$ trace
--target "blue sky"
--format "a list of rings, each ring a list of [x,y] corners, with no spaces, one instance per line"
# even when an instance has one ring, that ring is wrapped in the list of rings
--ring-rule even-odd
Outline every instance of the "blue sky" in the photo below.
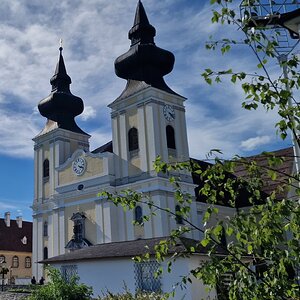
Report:
[[[0,163],[2,167],[0,197],[0,218],[5,211],[11,211],[12,219],[21,214],[27,220],[31,220],[31,211],[29,207],[33,199],[33,144],[32,139],[43,127],[46,121],[37,111],[37,103],[51,92],[49,81],[54,71],[58,56],[59,38],[63,39],[64,57],[68,73],[72,79],[71,91],[85,101],[85,112],[76,120],[82,129],[92,135],[91,150],[111,140],[110,113],[107,105],[119,96],[125,86],[125,82],[114,74],[114,59],[128,50],[130,43],[127,36],[133,22],[137,0],[54,0],[50,1],[30,0],[1,0],[0,25],[0,138],[1,142],[0,155]],[[222,149],[226,157],[236,154],[249,155],[266,150],[274,150],[291,145],[290,138],[283,142],[276,136],[274,126],[277,114],[273,112],[266,113],[262,110],[251,112],[242,110],[241,105],[243,95],[239,87],[226,82],[219,85],[208,86],[200,76],[206,67],[223,70],[232,67],[236,70],[254,70],[256,63],[252,54],[245,48],[238,49],[226,56],[205,49],[205,43],[210,35],[235,38],[241,34],[234,29],[225,29],[210,23],[211,11],[210,1],[188,0],[144,0],[143,4],[147,12],[150,23],[155,27],[157,32],[155,41],[158,46],[173,52],[176,58],[174,71],[164,78],[170,87],[178,93],[188,98],[186,102],[186,112],[190,151],[191,156],[201,158],[212,148]],[[271,73],[275,75],[280,71],[276,62],[271,62],[270,67]]]

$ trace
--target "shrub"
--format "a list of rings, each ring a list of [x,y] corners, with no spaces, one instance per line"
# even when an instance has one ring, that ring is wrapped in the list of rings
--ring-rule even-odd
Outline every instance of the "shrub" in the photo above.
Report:
[[[28,297],[28,300],[86,300],[91,299],[92,292],[92,288],[87,286],[84,284],[78,284],[79,278],[78,276],[72,276],[69,281],[65,280],[59,270],[52,268],[47,268],[48,273],[50,281],[49,283],[40,286],[32,292],[32,295]]]

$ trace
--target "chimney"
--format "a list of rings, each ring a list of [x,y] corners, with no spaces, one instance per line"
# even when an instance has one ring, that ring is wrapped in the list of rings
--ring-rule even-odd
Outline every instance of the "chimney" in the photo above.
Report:
[[[4,220],[7,227],[10,227],[10,212],[5,212],[4,217],[5,215],[5,219]]]
[[[18,228],[22,228],[22,216],[17,216],[16,219],[16,221]]]

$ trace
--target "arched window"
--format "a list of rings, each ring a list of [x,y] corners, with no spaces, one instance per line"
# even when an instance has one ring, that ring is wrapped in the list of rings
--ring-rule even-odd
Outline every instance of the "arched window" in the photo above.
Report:
[[[31,268],[31,257],[27,256],[26,258],[25,256],[25,268]]]
[[[128,132],[128,137],[129,151],[137,150],[139,149],[138,136],[138,130],[135,127],[131,128]]]
[[[45,221],[43,225],[43,236],[46,237],[48,236],[48,222]]]
[[[172,149],[176,149],[175,138],[175,133],[174,128],[170,125],[169,124],[166,128],[167,145],[168,148]]]
[[[43,163],[43,178],[45,178],[49,177],[49,160],[47,159],[45,159]]]
[[[19,260],[18,256],[13,256],[12,261],[12,268],[18,268],[19,266]]]
[[[181,213],[181,209],[180,205],[176,205],[175,208],[175,219],[177,224],[182,225],[183,223],[183,219]]]
[[[142,224],[143,222],[143,215],[141,206],[136,206],[134,212],[135,215],[134,216],[135,222],[139,223],[137,224]]]
[[[44,247],[43,254],[43,259],[48,259],[48,248],[46,247]]]
[[[4,263],[5,261],[5,256],[4,255],[0,255],[0,263]]]

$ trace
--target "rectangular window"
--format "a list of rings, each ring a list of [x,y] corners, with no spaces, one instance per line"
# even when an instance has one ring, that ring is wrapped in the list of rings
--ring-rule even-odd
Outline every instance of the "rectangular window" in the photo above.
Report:
[[[66,281],[70,281],[70,280],[72,276],[76,276],[77,274],[77,265],[64,265],[62,266],[61,267],[61,273],[63,277]]]
[[[44,222],[43,227],[43,236],[46,237],[48,236],[48,223],[46,222]]]
[[[158,262],[154,261],[146,261],[148,262],[143,262],[135,263],[134,267],[135,277],[136,289],[137,291],[156,292],[160,292],[161,290],[161,282],[160,278],[155,276],[155,274],[160,266]]]
[[[25,268],[31,268],[31,257],[26,257],[25,260]]]

